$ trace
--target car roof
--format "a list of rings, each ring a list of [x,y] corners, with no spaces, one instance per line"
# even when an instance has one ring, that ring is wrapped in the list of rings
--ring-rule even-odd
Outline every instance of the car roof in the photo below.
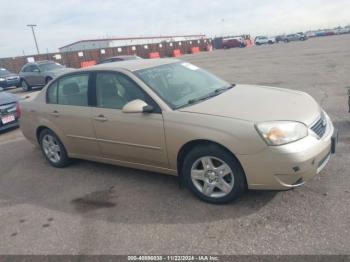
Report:
[[[49,60],[43,60],[41,61],[37,61],[34,63],[39,64],[53,63],[54,63],[56,62]]]
[[[24,66],[31,65],[36,65],[45,64],[52,63],[56,63],[55,61],[47,60],[40,60],[42,61],[29,62],[24,65]]]
[[[115,62],[109,63],[101,64],[78,70],[79,71],[84,71],[103,70],[107,70],[124,69],[130,71],[135,71],[149,68],[156,67],[162,65],[180,62],[181,60],[176,59],[164,58],[160,58],[158,59],[149,59],[131,60]]]
[[[139,57],[135,55],[122,55],[118,56],[113,56],[105,59],[108,60],[106,59],[119,58],[126,58],[135,57]]]

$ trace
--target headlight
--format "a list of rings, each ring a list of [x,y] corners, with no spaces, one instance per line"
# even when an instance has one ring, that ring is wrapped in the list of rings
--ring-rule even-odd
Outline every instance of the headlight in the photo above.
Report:
[[[0,81],[5,81],[7,79],[3,78],[0,78]]]
[[[285,121],[273,121],[267,122],[260,123],[256,125],[257,130],[267,143],[269,145],[282,145],[296,141],[302,139],[308,135],[308,131],[307,127],[303,124],[299,122]]]

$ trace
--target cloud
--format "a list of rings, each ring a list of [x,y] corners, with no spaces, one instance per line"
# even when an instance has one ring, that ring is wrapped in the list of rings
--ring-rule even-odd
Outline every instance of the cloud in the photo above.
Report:
[[[0,28],[0,57],[21,55],[23,51],[27,54],[35,53],[34,41],[30,29],[25,26],[30,23],[37,24],[36,32],[40,50],[45,53],[47,49],[51,52],[57,51],[59,47],[81,39],[126,36],[183,34],[202,33],[212,36],[224,33],[229,34],[236,34],[249,33],[253,35],[260,34],[274,34],[286,32],[301,31],[350,24],[348,13],[350,6],[350,1],[346,0],[329,1],[323,0],[296,1],[290,0],[279,1],[269,0],[215,0],[209,1],[197,0],[175,1],[154,0],[150,1],[142,0],[132,0],[126,1],[106,0],[102,1],[94,0],[54,0],[41,1],[37,0],[17,1],[0,0],[0,6],[5,7],[0,13],[0,20],[2,24]]]

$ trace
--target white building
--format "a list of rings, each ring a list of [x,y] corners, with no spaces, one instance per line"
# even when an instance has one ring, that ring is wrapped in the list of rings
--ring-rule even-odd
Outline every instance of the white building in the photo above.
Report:
[[[202,39],[206,37],[205,35],[184,35],[180,36],[162,36],[140,37],[129,37],[119,38],[97,39],[81,40],[67,45],[59,48],[59,52],[81,51],[85,50],[106,48],[126,46],[141,45],[158,43],[165,42],[183,41],[196,40]]]

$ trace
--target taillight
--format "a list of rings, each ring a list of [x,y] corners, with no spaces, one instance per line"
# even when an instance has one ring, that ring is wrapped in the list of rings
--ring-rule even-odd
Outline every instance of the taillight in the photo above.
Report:
[[[16,117],[19,118],[21,117],[21,111],[18,101],[16,104]]]

